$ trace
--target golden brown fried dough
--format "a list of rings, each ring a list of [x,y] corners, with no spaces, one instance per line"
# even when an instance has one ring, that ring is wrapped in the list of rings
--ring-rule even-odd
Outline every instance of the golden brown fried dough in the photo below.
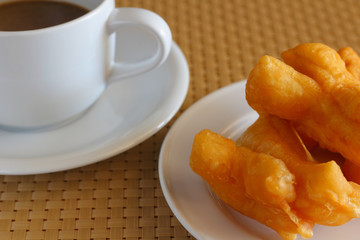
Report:
[[[296,71],[279,60],[270,56],[264,55],[259,61],[250,73],[246,87],[246,98],[250,106],[259,112],[271,113],[283,118],[294,120],[298,119],[308,113],[314,102],[321,97],[321,90],[317,83],[310,78]]]
[[[295,174],[296,183],[295,187],[296,191],[296,200],[289,205],[309,221],[324,225],[341,225],[353,218],[360,217],[360,199],[354,196],[358,195],[360,191],[352,186],[344,177],[340,168],[333,160],[325,163],[316,163],[302,142],[292,125],[287,121],[274,116],[262,115],[254,124],[247,129],[237,141],[238,145],[248,148],[256,152],[267,154],[283,161],[291,173]]]
[[[337,52],[325,45],[313,43],[300,45],[283,53],[284,62],[269,56],[262,57],[251,72],[246,85],[246,98],[249,105],[261,115],[256,122],[245,131],[237,141],[237,145],[231,140],[207,130],[198,133],[194,140],[190,161],[191,168],[207,182],[220,199],[236,210],[274,229],[285,239],[295,239],[298,233],[305,238],[311,237],[314,224],[337,226],[345,223],[353,218],[360,217],[360,185],[346,179],[337,163],[331,160],[320,163],[313,159],[308,149],[318,144],[322,147],[341,154],[346,158],[344,169],[348,177],[358,181],[360,174],[354,173],[354,169],[360,169],[360,115],[360,57],[350,48],[343,48]]]
[[[299,69],[306,69],[302,71],[312,76],[319,78],[323,76],[320,80],[315,81],[310,77],[298,72],[288,65],[272,57],[263,57],[250,73],[246,88],[246,97],[249,104],[253,109],[260,113],[269,113],[285,119],[291,120],[298,131],[308,136],[318,142],[322,148],[326,148],[331,151],[338,152],[348,159],[360,165],[360,124],[356,118],[360,116],[357,112],[352,115],[351,113],[360,100],[360,94],[356,95],[356,100],[352,101],[358,85],[351,74],[345,68],[345,64],[334,50],[330,50],[324,53],[324,48],[316,45],[310,44],[296,50],[295,53],[290,51],[283,55]],[[344,74],[343,78],[347,77],[346,84],[341,83],[335,84],[341,80],[335,80],[332,74],[320,67],[322,64],[334,62],[338,61],[338,57],[342,63],[336,68],[341,70]],[[311,60],[307,60],[308,55],[301,57],[303,52],[322,55]],[[345,102],[349,102],[350,108],[349,112],[345,106]],[[333,56],[333,61],[324,59],[323,58],[329,57]],[[352,88],[350,83],[354,83],[354,87]],[[312,46],[315,48],[313,52],[311,50]],[[303,63],[299,60],[308,62]],[[343,87],[346,85],[350,87]]]
[[[349,119],[358,121],[360,124],[360,83],[347,69],[344,62],[335,50],[323,44],[317,43],[309,43],[307,44],[301,44],[292,49],[286,51],[282,53],[282,57],[285,63],[289,65],[299,72],[304,74],[311,78],[318,83],[326,94],[330,95],[333,100],[339,105],[341,113],[347,116]]]
[[[202,177],[209,184],[212,189],[220,198],[224,202],[239,212],[256,220],[270,227],[276,231],[285,239],[295,239],[299,232],[303,237],[308,238],[312,236],[312,231],[313,223],[305,221],[294,212],[289,206],[289,202],[293,202],[296,196],[294,189],[294,178],[285,165],[281,160],[265,154],[257,153],[243,147],[237,147],[234,141],[225,138],[208,130],[204,130],[197,134],[194,140],[190,161],[190,165],[194,171]]]

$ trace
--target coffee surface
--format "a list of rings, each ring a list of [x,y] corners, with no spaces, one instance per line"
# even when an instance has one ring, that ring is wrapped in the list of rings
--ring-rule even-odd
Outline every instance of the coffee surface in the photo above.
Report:
[[[42,0],[38,1],[14,1],[0,4],[0,31],[21,31],[39,29],[58,25],[73,20],[89,12],[89,10],[74,4],[65,2],[49,1]]]

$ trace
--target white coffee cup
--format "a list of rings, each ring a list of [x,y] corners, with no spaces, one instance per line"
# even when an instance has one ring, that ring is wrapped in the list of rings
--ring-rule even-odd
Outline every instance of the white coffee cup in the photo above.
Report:
[[[10,32],[0,31],[0,128],[20,130],[35,129],[45,129],[61,125],[74,119],[94,104],[109,84],[120,79],[140,74],[153,69],[162,64],[169,54],[172,42],[171,32],[166,22],[156,14],[147,10],[136,8],[115,8],[114,0],[65,0],[90,9],[88,13],[72,21],[52,27],[27,31]],[[154,48],[155,55],[144,60],[130,63],[115,62],[115,30],[119,36],[123,26],[132,28],[139,27],[155,38],[158,46]],[[0,4],[10,0],[0,0]],[[135,54],[142,54],[133,49]]]

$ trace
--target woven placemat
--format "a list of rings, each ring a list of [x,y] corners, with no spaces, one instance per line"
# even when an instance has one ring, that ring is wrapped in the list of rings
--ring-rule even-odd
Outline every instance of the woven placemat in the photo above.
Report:
[[[350,46],[360,53],[360,30],[360,0],[309,0],[299,1],[277,0],[143,0],[117,0],[117,7],[139,7],[151,10],[162,16],[169,24],[172,30],[174,39],[183,51],[189,63],[191,79],[188,95],[180,111],[171,122],[156,134],[141,144],[121,154],[104,161],[84,167],[62,172],[38,175],[20,176],[0,176],[0,239],[162,239],[192,239],[191,235],[183,228],[171,211],[166,202],[160,188],[157,169],[159,153],[163,139],[176,118],[197,100],[221,87],[246,78],[250,70],[262,55],[266,54],[278,57],[281,51],[304,42],[322,42],[337,49],[344,46]]]

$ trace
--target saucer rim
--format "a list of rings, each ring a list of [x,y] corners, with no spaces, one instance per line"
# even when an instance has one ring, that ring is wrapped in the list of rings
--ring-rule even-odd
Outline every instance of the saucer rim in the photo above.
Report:
[[[97,144],[96,149],[88,149],[85,145],[83,148],[61,154],[48,155],[40,157],[4,157],[0,156],[0,163],[2,166],[0,169],[0,175],[24,175],[49,173],[63,171],[77,168],[99,162],[124,152],[125,151],[146,140],[163,128],[175,115],[179,110],[184,102],[188,91],[190,80],[190,76],[188,64],[184,54],[178,45],[173,40],[169,58],[165,61],[169,61],[177,66],[173,68],[182,74],[176,77],[177,81],[173,81],[171,86],[179,85],[179,88],[172,88],[176,92],[176,96],[170,96],[164,97],[163,101],[167,101],[173,97],[176,104],[168,112],[164,112],[162,117],[161,117],[150,126],[143,130],[134,137],[125,141],[125,144],[116,144],[119,140],[124,141],[119,133],[115,133],[107,139],[105,139]],[[50,161],[50,162],[66,160],[67,159],[66,163],[62,165],[58,163],[53,166],[50,164],[35,167],[20,166],[13,161],[28,161],[30,165],[34,162]],[[141,121],[145,121],[153,115],[149,115]],[[76,161],[69,161],[69,159],[76,159]]]

